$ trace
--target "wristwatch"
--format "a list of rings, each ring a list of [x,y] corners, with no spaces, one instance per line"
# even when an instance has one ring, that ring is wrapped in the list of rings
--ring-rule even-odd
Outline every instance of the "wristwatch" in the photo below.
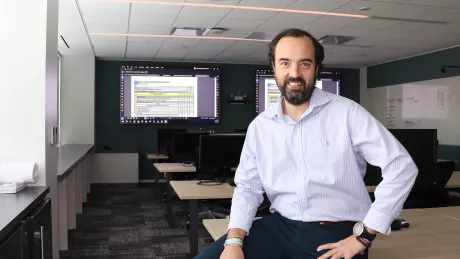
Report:
[[[373,240],[375,239],[376,235],[377,234],[372,234],[367,231],[363,222],[358,222],[354,225],[353,229],[353,233],[357,240],[367,248],[369,248],[370,247]]]

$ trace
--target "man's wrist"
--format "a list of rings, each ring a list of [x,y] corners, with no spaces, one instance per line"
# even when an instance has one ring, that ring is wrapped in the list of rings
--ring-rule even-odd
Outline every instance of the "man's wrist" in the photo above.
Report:
[[[376,235],[378,232],[368,227],[365,227],[368,233],[373,234],[371,235]]]

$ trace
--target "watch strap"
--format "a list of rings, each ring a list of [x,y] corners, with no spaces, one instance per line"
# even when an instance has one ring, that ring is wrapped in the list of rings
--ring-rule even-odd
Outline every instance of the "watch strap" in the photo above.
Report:
[[[231,245],[233,245],[242,247],[243,245],[243,240],[240,238],[230,238],[226,239],[224,243],[224,247]]]

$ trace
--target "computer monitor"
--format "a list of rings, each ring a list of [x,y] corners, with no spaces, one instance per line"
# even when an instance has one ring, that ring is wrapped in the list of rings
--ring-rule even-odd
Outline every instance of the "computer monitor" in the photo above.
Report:
[[[419,171],[417,178],[414,185],[413,189],[425,189],[433,186],[435,178],[437,155],[437,129],[388,129],[393,135],[404,147],[411,156]],[[377,185],[382,180],[381,173],[381,168],[368,164],[365,179],[366,185]]]
[[[176,133],[185,133],[188,131],[185,129],[159,129],[157,135],[157,152],[161,154],[167,153],[167,149],[168,145],[171,145],[173,141],[173,135]]]
[[[200,180],[208,180],[232,178],[234,176],[234,172],[232,172],[232,168],[236,168],[239,164],[240,158],[246,135],[243,133],[234,133],[230,134],[213,134],[200,136],[199,157],[197,168],[197,178]]]
[[[274,74],[273,70],[269,69],[258,69],[255,76],[256,90],[256,115],[261,113],[276,103],[281,94],[277,85]],[[316,87],[331,93],[335,94],[340,95],[341,72],[321,72],[316,82]]]
[[[120,124],[181,124],[210,123],[214,124],[219,123],[220,113],[219,95],[220,85],[220,70],[215,67],[195,67],[191,66],[181,67],[164,67],[149,65],[122,65],[120,68],[119,80],[120,84]]]
[[[173,140],[172,151],[170,155],[171,160],[177,162],[194,162],[197,155],[195,155],[200,143],[200,136],[210,134],[208,133],[175,133],[173,136]]]

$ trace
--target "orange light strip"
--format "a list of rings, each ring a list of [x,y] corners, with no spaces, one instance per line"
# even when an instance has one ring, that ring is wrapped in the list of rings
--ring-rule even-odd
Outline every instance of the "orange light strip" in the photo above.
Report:
[[[100,2],[110,2],[125,3],[148,4],[168,5],[173,6],[184,6],[199,7],[236,9],[247,10],[267,11],[292,13],[307,14],[323,15],[332,16],[336,16],[356,18],[370,18],[370,16],[353,14],[339,13],[326,12],[303,10],[286,9],[278,8],[270,8],[262,7],[242,6],[232,5],[210,4],[191,3],[181,2],[167,2],[144,0],[146,1],[140,0],[87,0],[85,1]]]
[[[89,33],[89,35],[106,36],[135,37],[144,37],[165,38],[175,38],[196,39],[205,39],[226,40],[243,41],[264,42],[270,42],[270,40],[254,39],[239,38],[225,37],[203,36],[188,36],[172,35],[150,34],[137,34],[123,33],[119,34],[115,33]]]

